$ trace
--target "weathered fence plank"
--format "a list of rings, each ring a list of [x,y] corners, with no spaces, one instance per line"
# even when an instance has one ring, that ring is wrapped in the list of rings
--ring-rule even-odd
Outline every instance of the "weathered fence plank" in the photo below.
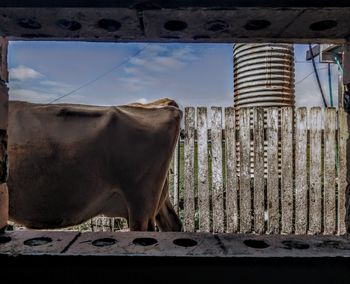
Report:
[[[252,229],[251,198],[250,171],[250,108],[242,108],[239,112],[239,124],[240,154],[240,174],[239,181],[240,189],[239,187],[240,203],[240,233],[250,233]]]
[[[307,217],[308,207],[307,194],[308,194],[307,171],[307,127],[308,129],[307,120],[307,109],[303,107],[296,110],[296,119],[295,142],[295,185],[295,234],[307,234],[308,215]]]
[[[279,223],[280,219],[279,206],[279,195],[278,166],[278,108],[269,108],[267,111],[267,139],[268,143],[267,154],[267,165],[268,169],[267,176],[267,191],[268,213],[268,221],[267,232],[271,234],[279,233]]]
[[[174,170],[173,179],[173,189],[174,187],[173,196],[173,202],[174,208],[177,214],[179,213],[179,187],[180,185],[179,180],[180,176],[179,172],[180,162],[179,164],[180,148],[180,140],[178,140],[174,152],[174,159],[173,172]]]
[[[184,149],[184,231],[189,232],[195,231],[195,208],[194,169],[194,160],[195,138],[195,109],[192,107],[185,107],[185,126]]]
[[[207,107],[198,107],[197,110],[197,116],[198,154],[198,196],[199,218],[199,231],[206,232],[210,232],[210,206],[210,197],[208,165],[208,136],[207,113]]]
[[[293,109],[290,107],[282,107],[281,110],[281,216],[281,234],[291,234],[293,230],[293,158],[293,122],[294,118]]]
[[[265,232],[265,194],[264,162],[264,108],[255,108],[254,111],[253,122],[254,120],[254,232],[260,234]]]
[[[237,167],[236,148],[236,138],[235,115],[235,111],[233,107],[228,107],[230,108],[225,108],[225,143],[226,165],[226,202],[227,222],[227,226],[226,233],[234,233],[238,231],[238,185],[236,167]]]
[[[223,178],[222,147],[222,107],[211,107],[212,114],[211,127],[211,148],[212,156],[211,154],[212,162],[212,194],[213,216],[213,232],[217,232],[221,233],[224,232],[224,201]]]
[[[321,108],[317,107],[313,107],[310,111],[310,183],[309,206],[309,234],[317,234],[321,233],[322,227],[322,189],[321,180],[322,176],[321,167],[321,145],[322,115]]]
[[[174,150],[172,158],[168,175],[169,195],[171,201],[176,212],[179,213],[179,179],[179,162],[178,164],[179,158],[179,140],[178,140],[174,148]]]
[[[167,180],[168,184],[168,188],[169,196],[170,200],[174,207],[174,164],[175,154],[174,152],[171,160],[169,169],[168,174]],[[173,150],[176,151],[176,149]]]
[[[338,172],[338,205],[337,207],[338,233],[340,235],[346,234],[347,227],[345,222],[346,218],[346,198],[347,176],[347,153],[346,148],[348,136],[348,127],[347,118],[348,114],[341,108],[338,112],[338,124],[339,122],[338,141],[339,145],[338,146],[339,151],[338,152],[339,161]]]
[[[336,231],[336,190],[335,186],[336,168],[336,141],[335,137],[336,131],[336,108],[329,108],[325,109],[324,116],[325,117],[324,124],[324,190],[324,200],[323,204],[324,210],[324,234],[334,234]]]

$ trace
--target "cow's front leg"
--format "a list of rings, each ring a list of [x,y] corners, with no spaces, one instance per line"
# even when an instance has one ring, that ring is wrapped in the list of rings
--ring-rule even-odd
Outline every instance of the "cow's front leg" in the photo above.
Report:
[[[141,215],[136,212],[132,213],[132,211],[129,216],[129,221],[128,219],[130,231],[155,231],[155,219],[148,216],[148,214],[142,215]]]
[[[130,231],[155,231],[155,210],[143,202],[142,203],[134,200],[133,202],[129,203],[128,221],[129,225]]]
[[[158,211],[158,205],[160,200],[161,194],[162,185],[154,183],[152,178],[151,180],[143,180],[143,184],[138,184],[133,188],[129,188],[129,194],[126,198],[128,213],[128,219],[129,227],[130,231],[155,231],[155,221],[156,215]]]

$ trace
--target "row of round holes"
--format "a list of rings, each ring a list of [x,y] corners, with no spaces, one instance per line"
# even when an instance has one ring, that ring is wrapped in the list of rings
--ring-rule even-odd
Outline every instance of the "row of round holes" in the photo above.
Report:
[[[97,22],[97,26],[110,32],[114,32],[120,29],[121,23],[112,19],[102,19]],[[310,30],[315,31],[324,31],[333,28],[337,26],[337,22],[333,20],[326,20],[313,23],[309,26]],[[246,23],[244,27],[247,30],[261,30],[267,28],[272,24],[269,21],[262,19],[260,20],[251,20]],[[187,23],[179,20],[170,20],[164,24],[164,28],[170,31],[181,31],[187,29]],[[81,25],[79,22],[72,20],[61,19],[57,21],[57,25],[62,28],[67,29],[71,31],[76,31],[80,29]],[[18,25],[24,28],[29,29],[41,29],[41,24],[32,18],[22,18],[18,20]],[[224,29],[228,26],[225,22],[221,21],[215,21],[210,24],[208,30],[213,31],[219,31]]]
[[[350,245],[341,241],[330,240],[326,240],[321,243],[317,245],[317,247],[326,248],[333,248],[346,250],[350,250]],[[305,242],[294,240],[286,240],[281,242],[284,246],[285,249],[307,249],[311,246]],[[34,238],[24,241],[24,244],[28,246],[37,246],[44,245],[48,243],[52,242],[52,239],[47,237],[40,237],[38,238]],[[270,246],[263,240],[259,240],[249,239],[242,242],[247,246],[256,249],[264,249]],[[133,245],[147,246],[154,245],[158,243],[157,239],[151,238],[137,238],[133,240]],[[115,244],[118,240],[111,238],[101,238],[103,239],[98,239],[92,242],[92,245],[99,247],[110,246]],[[184,247],[192,247],[197,245],[197,241],[187,238],[174,239],[173,244]],[[10,242],[11,238],[7,236],[0,236],[0,244],[4,244]]]

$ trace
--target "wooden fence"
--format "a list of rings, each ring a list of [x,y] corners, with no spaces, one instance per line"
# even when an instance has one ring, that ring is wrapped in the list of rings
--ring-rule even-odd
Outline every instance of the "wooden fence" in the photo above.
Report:
[[[245,108],[237,111],[233,108],[210,107],[210,114],[207,108],[186,107],[184,114],[184,129],[175,152],[169,176],[169,186],[172,201],[183,222],[185,231],[273,234],[345,234],[346,148],[346,143],[348,132],[346,115],[342,109],[338,111],[333,108],[323,109],[316,107],[310,109],[302,108],[294,109],[289,107],[279,108]]]

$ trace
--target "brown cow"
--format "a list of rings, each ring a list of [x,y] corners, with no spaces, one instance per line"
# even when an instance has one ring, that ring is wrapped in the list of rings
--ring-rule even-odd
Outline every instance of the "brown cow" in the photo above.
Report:
[[[172,155],[178,138],[182,113],[174,101],[167,99],[162,99],[149,104],[133,104],[115,107],[103,107],[65,104],[55,105],[43,105],[11,101],[9,107],[8,151],[9,159],[9,173],[8,182],[10,205],[9,213],[10,219],[27,227],[39,229],[60,228],[79,224],[99,214],[117,217],[124,217],[128,219],[130,230],[155,230],[155,222],[162,231],[181,231],[182,225],[169,200],[167,182],[167,175]]]

